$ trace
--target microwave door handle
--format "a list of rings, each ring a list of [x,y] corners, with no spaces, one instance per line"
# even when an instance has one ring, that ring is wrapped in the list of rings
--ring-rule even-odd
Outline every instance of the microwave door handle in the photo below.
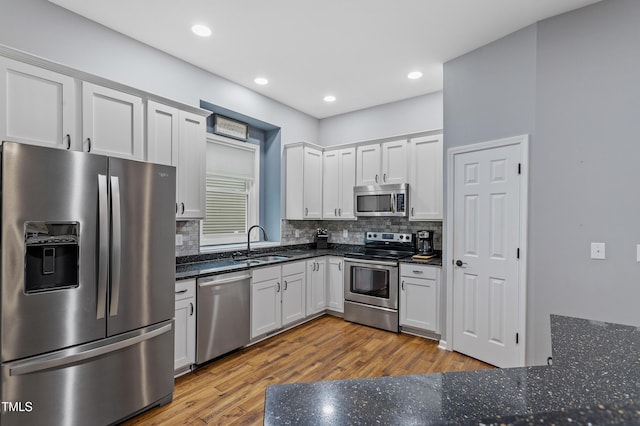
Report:
[[[119,183],[119,178],[115,176],[111,176],[111,190],[112,198],[111,202],[112,208],[112,269],[110,310],[109,315],[115,317],[118,313],[119,298],[121,279],[120,275],[121,269],[121,234],[122,230],[121,223],[121,201]]]
[[[391,201],[392,205],[391,208],[391,212],[395,214],[396,212],[396,197],[395,193],[392,193],[391,196]]]
[[[106,305],[106,297],[108,281],[109,241],[109,228],[108,210],[107,175],[98,174],[98,181],[99,218],[98,226],[99,230],[98,238],[99,248],[98,273],[98,287],[97,308],[96,319],[101,319],[105,317]]]

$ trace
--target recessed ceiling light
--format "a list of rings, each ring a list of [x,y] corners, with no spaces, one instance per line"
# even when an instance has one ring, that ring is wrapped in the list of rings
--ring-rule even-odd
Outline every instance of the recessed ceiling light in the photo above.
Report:
[[[254,79],[254,82],[259,85],[267,85],[269,81],[268,80],[267,78],[262,77],[258,77]]]
[[[410,79],[418,79],[422,77],[422,72],[418,71],[415,71],[411,72],[406,76]]]
[[[331,103],[332,102],[336,101],[336,97],[332,95],[328,95],[323,98],[325,102]]]
[[[191,27],[192,31],[197,35],[203,37],[207,37],[211,35],[212,33],[211,29],[208,26],[200,24],[197,24]]]

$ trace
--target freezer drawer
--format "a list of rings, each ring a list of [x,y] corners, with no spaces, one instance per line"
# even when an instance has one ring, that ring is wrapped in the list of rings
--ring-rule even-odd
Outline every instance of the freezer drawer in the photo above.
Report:
[[[31,410],[13,411],[3,410],[0,417],[2,426],[23,425],[106,425],[114,423],[152,405],[159,405],[171,401],[173,389],[173,322],[169,321],[154,326],[84,345],[28,359],[2,364],[2,387],[1,400],[20,404],[24,408],[30,406]]]

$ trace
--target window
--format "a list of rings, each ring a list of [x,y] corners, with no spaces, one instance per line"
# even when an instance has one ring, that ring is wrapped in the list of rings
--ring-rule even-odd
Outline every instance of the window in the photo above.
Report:
[[[205,218],[201,224],[201,245],[209,245],[245,242],[247,229],[251,224],[258,223],[259,173],[259,146],[248,143],[237,142],[217,136],[207,138],[206,163],[206,188],[205,201],[206,209]]]

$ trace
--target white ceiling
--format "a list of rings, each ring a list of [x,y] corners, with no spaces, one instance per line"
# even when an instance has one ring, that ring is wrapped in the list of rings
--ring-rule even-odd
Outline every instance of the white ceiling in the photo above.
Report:
[[[133,38],[315,117],[321,118],[442,90],[442,64],[447,61],[540,20],[599,1],[594,0],[230,0],[48,0]],[[205,23],[213,29],[213,36],[206,38],[196,37],[190,29],[195,23]],[[424,75],[420,80],[409,80],[406,76],[412,70],[420,70]],[[253,81],[259,75],[269,79],[269,85],[259,87]],[[322,100],[326,94],[334,94],[338,99],[329,105]]]

